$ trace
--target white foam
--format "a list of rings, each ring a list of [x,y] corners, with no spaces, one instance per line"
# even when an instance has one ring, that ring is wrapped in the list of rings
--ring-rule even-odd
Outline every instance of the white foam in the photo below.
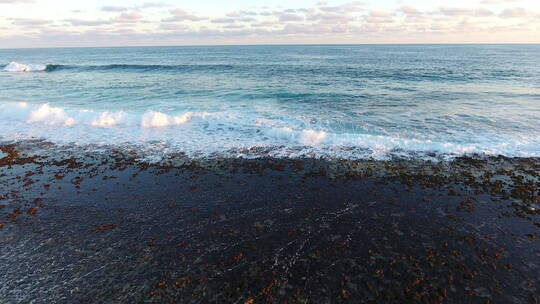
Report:
[[[143,115],[141,125],[144,128],[161,128],[165,127],[182,125],[187,123],[196,117],[200,118],[204,118],[208,116],[208,113],[197,113],[189,112],[174,116],[169,115],[161,112],[149,111]]]
[[[9,72],[28,72],[41,71],[45,71],[47,68],[47,66],[42,64],[24,64],[16,62],[11,62],[11,63],[4,67],[4,71]]]
[[[392,155],[413,155],[432,153],[458,155],[477,153],[493,155],[540,157],[540,133],[536,132],[503,135],[493,134],[475,134],[474,140],[464,135],[458,138],[440,136],[431,138],[412,136],[405,133],[382,135],[348,132],[338,132],[322,125],[313,125],[285,114],[271,116],[251,110],[222,110],[218,112],[169,112],[152,110],[139,112],[133,111],[102,111],[53,106],[48,104],[10,103],[0,103],[0,137],[9,140],[40,138],[61,144],[100,145],[115,145],[160,146],[153,150],[180,152],[198,156],[221,154],[222,155],[250,157],[251,147],[265,147],[265,156],[282,157],[296,157],[301,156],[385,159]]]
[[[283,128],[272,128],[266,130],[266,134],[277,139],[286,140],[302,145],[309,146],[315,146],[320,145],[324,143],[328,143],[327,133],[324,131],[310,130],[312,129],[304,130],[294,130],[288,127]]]
[[[35,110],[31,111],[29,119],[26,121],[29,123],[42,123],[50,125],[73,126],[76,122],[75,119],[71,117],[61,108],[56,107],[52,107],[47,104],[44,104]]]
[[[109,127],[115,126],[122,122],[122,121],[126,115],[123,111],[122,111],[115,113],[105,112],[100,114],[99,117],[92,121],[91,124],[92,126]]]

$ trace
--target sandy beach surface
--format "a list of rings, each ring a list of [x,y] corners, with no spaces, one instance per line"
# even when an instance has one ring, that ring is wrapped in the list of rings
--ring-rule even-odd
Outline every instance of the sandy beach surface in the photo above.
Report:
[[[86,152],[41,142],[21,142],[0,144],[0,297],[2,303],[407,303],[538,303],[540,299],[540,160],[521,158],[462,158],[440,162],[414,160],[360,161],[303,159],[189,159],[179,153],[152,164],[140,160],[138,152],[111,148],[98,152]]]

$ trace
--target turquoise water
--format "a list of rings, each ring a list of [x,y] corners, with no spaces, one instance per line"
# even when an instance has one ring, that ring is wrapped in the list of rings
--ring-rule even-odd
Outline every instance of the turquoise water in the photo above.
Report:
[[[117,145],[158,146],[168,150],[196,155],[220,155],[244,156],[256,152],[263,156],[329,156],[349,158],[387,158],[391,156],[461,155],[474,153],[513,156],[540,156],[540,45],[370,45],[353,46],[251,46],[215,47],[90,48],[0,50],[0,137],[4,140],[40,138],[61,144],[93,145]]]

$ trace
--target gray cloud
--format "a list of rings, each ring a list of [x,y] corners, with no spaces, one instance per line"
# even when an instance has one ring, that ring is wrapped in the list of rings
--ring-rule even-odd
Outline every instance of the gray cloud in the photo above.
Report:
[[[408,16],[412,16],[416,17],[418,16],[422,16],[424,13],[416,8],[408,6],[404,6],[400,8],[399,7],[398,11]]]
[[[279,20],[282,22],[299,21],[303,21],[306,19],[302,16],[290,13],[282,13],[280,14],[279,15]]]
[[[354,20],[354,17],[350,15],[331,12],[319,12],[321,13],[309,14],[308,15],[308,20],[312,22],[341,24],[346,24]]]
[[[526,18],[532,16],[533,16],[537,13],[523,8],[509,8],[511,9],[506,9],[501,12],[500,17],[505,18]]]
[[[366,22],[370,23],[371,24],[375,24],[390,23],[394,22],[393,14],[387,12],[381,11],[370,11],[369,14],[364,17]]]
[[[136,23],[142,20],[143,16],[137,12],[133,12],[129,13],[123,13],[120,15],[112,19],[112,21],[119,23]]]
[[[441,7],[439,10],[443,15],[451,17],[467,16],[474,17],[486,17],[493,16],[496,14],[491,11],[487,9],[482,8],[476,9],[471,9],[452,7]]]
[[[36,1],[34,0],[0,0],[0,4],[18,4],[29,3],[33,3]]]
[[[169,10],[169,12],[172,16],[168,18],[162,20],[162,22],[175,22],[194,21],[200,21],[207,20],[208,18],[195,15],[196,14],[189,13],[182,9],[173,9]]]
[[[355,2],[350,2],[342,5],[334,6],[327,6],[327,4],[319,1],[319,5],[318,9],[324,12],[341,13],[354,12],[358,11],[363,10],[365,5],[363,2],[359,1],[353,1]]]
[[[111,12],[120,12],[135,11],[139,11],[143,9],[158,8],[168,7],[171,5],[161,2],[147,2],[137,6],[103,6],[100,11]]]
[[[172,6],[166,3],[160,2],[147,2],[145,3],[144,3],[139,7],[144,8],[158,8],[168,7]]]
[[[12,20],[11,18],[13,26],[14,25],[23,26],[27,26],[31,27],[36,26],[41,26],[50,24],[54,21],[49,20],[39,19],[19,18],[13,18]]]
[[[211,20],[211,23],[221,24],[228,23],[235,23],[236,21],[236,19],[234,18],[216,18]]]
[[[190,27],[184,24],[180,23],[163,23],[160,25],[160,29],[167,31],[172,31],[176,32],[180,31],[184,32],[189,30],[190,28]]]
[[[102,11],[109,12],[124,12],[130,10],[130,8],[129,7],[119,6],[105,6],[101,8]]]
[[[246,27],[245,25],[241,24],[227,24],[223,26],[223,29],[236,30],[245,29]]]
[[[483,4],[500,4],[513,3],[518,2],[521,0],[484,0],[480,2]]]
[[[259,15],[259,13],[254,11],[245,11],[241,10],[243,11],[236,11],[226,14],[227,17],[235,18],[250,17]]]
[[[69,23],[74,26],[96,26],[113,24],[113,22],[105,20],[92,20],[72,19],[65,19],[64,21]]]

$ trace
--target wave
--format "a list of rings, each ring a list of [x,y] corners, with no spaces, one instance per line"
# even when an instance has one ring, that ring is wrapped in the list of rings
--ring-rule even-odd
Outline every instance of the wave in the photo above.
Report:
[[[195,118],[206,118],[210,114],[203,112],[197,113],[191,112],[187,112],[177,115],[171,115],[156,111],[150,111],[143,113],[129,113],[122,111],[100,111],[67,109],[60,107],[55,107],[48,104],[30,104],[23,102],[19,103],[11,103],[0,105],[0,120],[16,122],[22,122],[28,124],[53,126],[62,127],[82,126],[101,127],[113,127],[117,126],[130,127],[153,128],[160,128],[180,125],[186,123]]]
[[[253,73],[260,73],[264,74],[268,72],[301,75],[326,74],[333,74],[353,79],[383,79],[395,81],[424,81],[447,82],[466,82],[475,80],[498,79],[510,79],[518,76],[517,72],[509,71],[489,70],[485,71],[479,70],[472,73],[464,73],[458,70],[448,70],[416,69],[374,68],[338,66],[322,66],[298,65],[254,63],[248,64],[178,64],[174,65],[158,64],[122,64],[88,65],[46,64],[27,64],[12,62],[4,67],[4,71],[9,72],[55,72],[60,71],[83,72],[101,72],[114,71],[139,73],[158,72],[166,73],[171,72],[181,73],[200,72],[220,72],[247,69],[253,69]]]
[[[219,70],[221,71],[235,68],[233,65],[223,65],[219,64],[213,65],[155,65],[133,64],[121,64],[99,65],[73,65],[51,64],[25,64],[16,62],[12,62],[4,66],[3,70],[7,72],[51,72],[67,70],[78,71],[107,71],[111,70],[140,72],[163,71],[184,71],[188,72],[195,71],[208,71]]]
[[[388,134],[384,135],[340,132],[326,127],[302,123],[298,117],[275,117],[271,118],[255,112],[236,112],[232,111],[210,112],[165,112],[153,110],[138,112],[114,111],[99,111],[56,107],[49,104],[3,103],[0,107],[0,138],[11,140],[21,140],[39,138],[62,144],[99,145],[153,145],[158,143],[168,146],[162,150],[177,151],[196,156],[213,155],[240,156],[251,155],[254,147],[262,147],[260,156],[285,157],[332,157],[352,159],[359,158],[387,159],[394,156],[431,157],[450,157],[474,154],[501,155],[512,157],[540,157],[540,137],[533,135],[527,138],[520,135],[502,137],[491,134],[485,134],[472,141],[464,141],[463,138],[439,137],[432,139],[412,137],[401,134]]]
[[[16,62],[12,62],[7,65],[4,66],[4,71],[9,72],[42,72],[47,70],[47,65],[39,64],[24,64]]]

